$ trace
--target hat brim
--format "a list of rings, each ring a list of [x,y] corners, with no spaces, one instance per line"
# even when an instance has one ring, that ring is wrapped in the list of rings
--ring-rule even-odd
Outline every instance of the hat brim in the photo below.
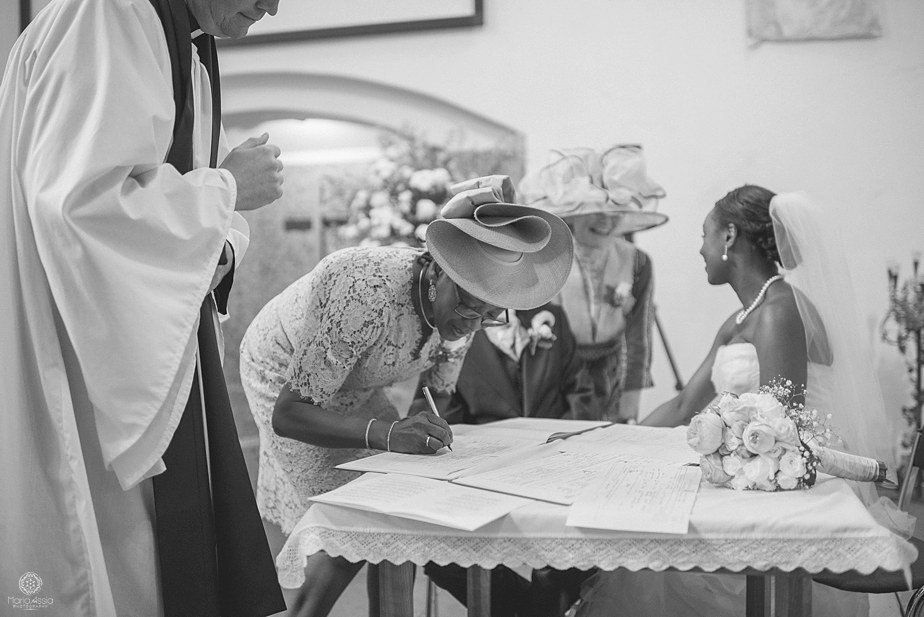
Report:
[[[453,281],[470,294],[497,307],[525,310],[543,305],[557,295],[570,273],[573,257],[573,241],[569,228],[561,219],[546,212],[539,211],[534,214],[543,218],[551,228],[549,240],[541,250],[523,253],[516,261],[499,260],[494,252],[486,249],[485,244],[453,225],[429,225],[427,232],[427,247],[434,259]]]
[[[574,206],[565,206],[556,204],[544,198],[529,205],[554,214],[564,219],[591,214],[602,214],[616,216],[620,219],[616,226],[617,235],[624,235],[639,232],[665,224],[670,218],[665,214],[650,210],[641,210],[637,208],[621,206],[610,201],[604,202],[583,202]]]

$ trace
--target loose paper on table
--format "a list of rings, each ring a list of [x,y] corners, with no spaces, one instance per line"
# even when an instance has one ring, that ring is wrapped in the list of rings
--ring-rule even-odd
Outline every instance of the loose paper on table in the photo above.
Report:
[[[527,499],[454,485],[443,481],[428,478],[398,474],[367,474],[328,493],[312,497],[311,501],[360,509],[471,531],[495,520],[528,503]]]
[[[648,462],[613,461],[605,465],[586,486],[572,505],[566,522],[567,526],[626,531],[683,534],[688,533],[689,519],[700,484],[701,474],[699,467],[681,466]]]

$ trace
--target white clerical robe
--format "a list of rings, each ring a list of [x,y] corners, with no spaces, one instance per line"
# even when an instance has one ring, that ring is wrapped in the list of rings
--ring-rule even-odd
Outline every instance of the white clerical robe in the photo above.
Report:
[[[247,245],[247,224],[234,210],[237,186],[228,170],[207,169],[211,137],[211,97],[207,74],[193,50],[192,81],[195,99],[194,171],[182,175],[165,163],[174,124],[171,67],[162,26],[149,0],[56,0],[40,13],[13,47],[0,88],[0,352],[0,594],[11,606],[20,599],[46,598],[41,615],[145,617],[160,614],[149,478],[165,469],[161,459],[187,401],[194,372],[199,310],[227,238],[239,261]],[[43,579],[38,593],[27,595],[18,581],[28,571]],[[228,150],[222,135],[221,162]]]

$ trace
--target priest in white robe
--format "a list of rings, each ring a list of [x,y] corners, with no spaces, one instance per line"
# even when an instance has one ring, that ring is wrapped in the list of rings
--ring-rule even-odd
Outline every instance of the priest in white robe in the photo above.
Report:
[[[23,33],[11,52],[0,88],[0,407],[0,591],[11,608],[41,607],[45,616],[265,615],[285,609],[275,578],[266,590],[266,536],[255,537],[247,519],[218,511],[221,503],[252,504],[231,414],[208,401],[224,385],[220,367],[218,316],[225,311],[233,268],[246,251],[249,229],[237,210],[258,208],[278,198],[281,182],[278,149],[258,137],[229,152],[219,125],[217,70],[199,62],[204,42],[214,58],[214,36],[242,36],[253,22],[276,9],[277,0],[187,0],[160,0],[54,0]],[[182,562],[182,534],[204,536],[210,562],[182,580],[186,588],[176,590],[177,575],[165,553]],[[223,543],[222,534],[250,541],[245,558],[264,578],[252,584],[245,569],[218,575],[237,558]],[[202,502],[191,507],[181,491],[155,486],[173,472],[172,482],[190,480]],[[173,451],[181,432],[192,450],[192,470]],[[249,605],[225,592],[229,586],[257,598]],[[245,486],[242,492],[228,496],[228,486]],[[187,515],[189,508],[200,508],[201,517]],[[169,593],[163,583],[172,577],[175,586]],[[199,564],[191,546],[187,559]]]

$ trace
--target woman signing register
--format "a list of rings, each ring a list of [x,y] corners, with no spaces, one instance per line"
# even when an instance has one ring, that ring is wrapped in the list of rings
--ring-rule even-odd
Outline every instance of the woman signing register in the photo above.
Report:
[[[267,304],[250,325],[241,345],[241,377],[261,438],[257,500],[263,517],[289,533],[309,507],[309,497],[334,489],[356,477],[356,473],[335,469],[335,465],[370,454],[370,449],[429,455],[452,443],[450,425],[428,410],[402,418],[385,396],[384,387],[417,376],[439,397],[451,393],[473,333],[481,328],[506,323],[506,309],[532,309],[549,301],[561,288],[571,268],[573,247],[569,229],[559,217],[537,209],[516,204],[512,184],[506,176],[489,176],[453,186],[453,196],[426,231],[427,251],[394,247],[358,247],[334,252]],[[305,584],[293,615],[325,615],[362,564],[317,553],[308,559]]]

